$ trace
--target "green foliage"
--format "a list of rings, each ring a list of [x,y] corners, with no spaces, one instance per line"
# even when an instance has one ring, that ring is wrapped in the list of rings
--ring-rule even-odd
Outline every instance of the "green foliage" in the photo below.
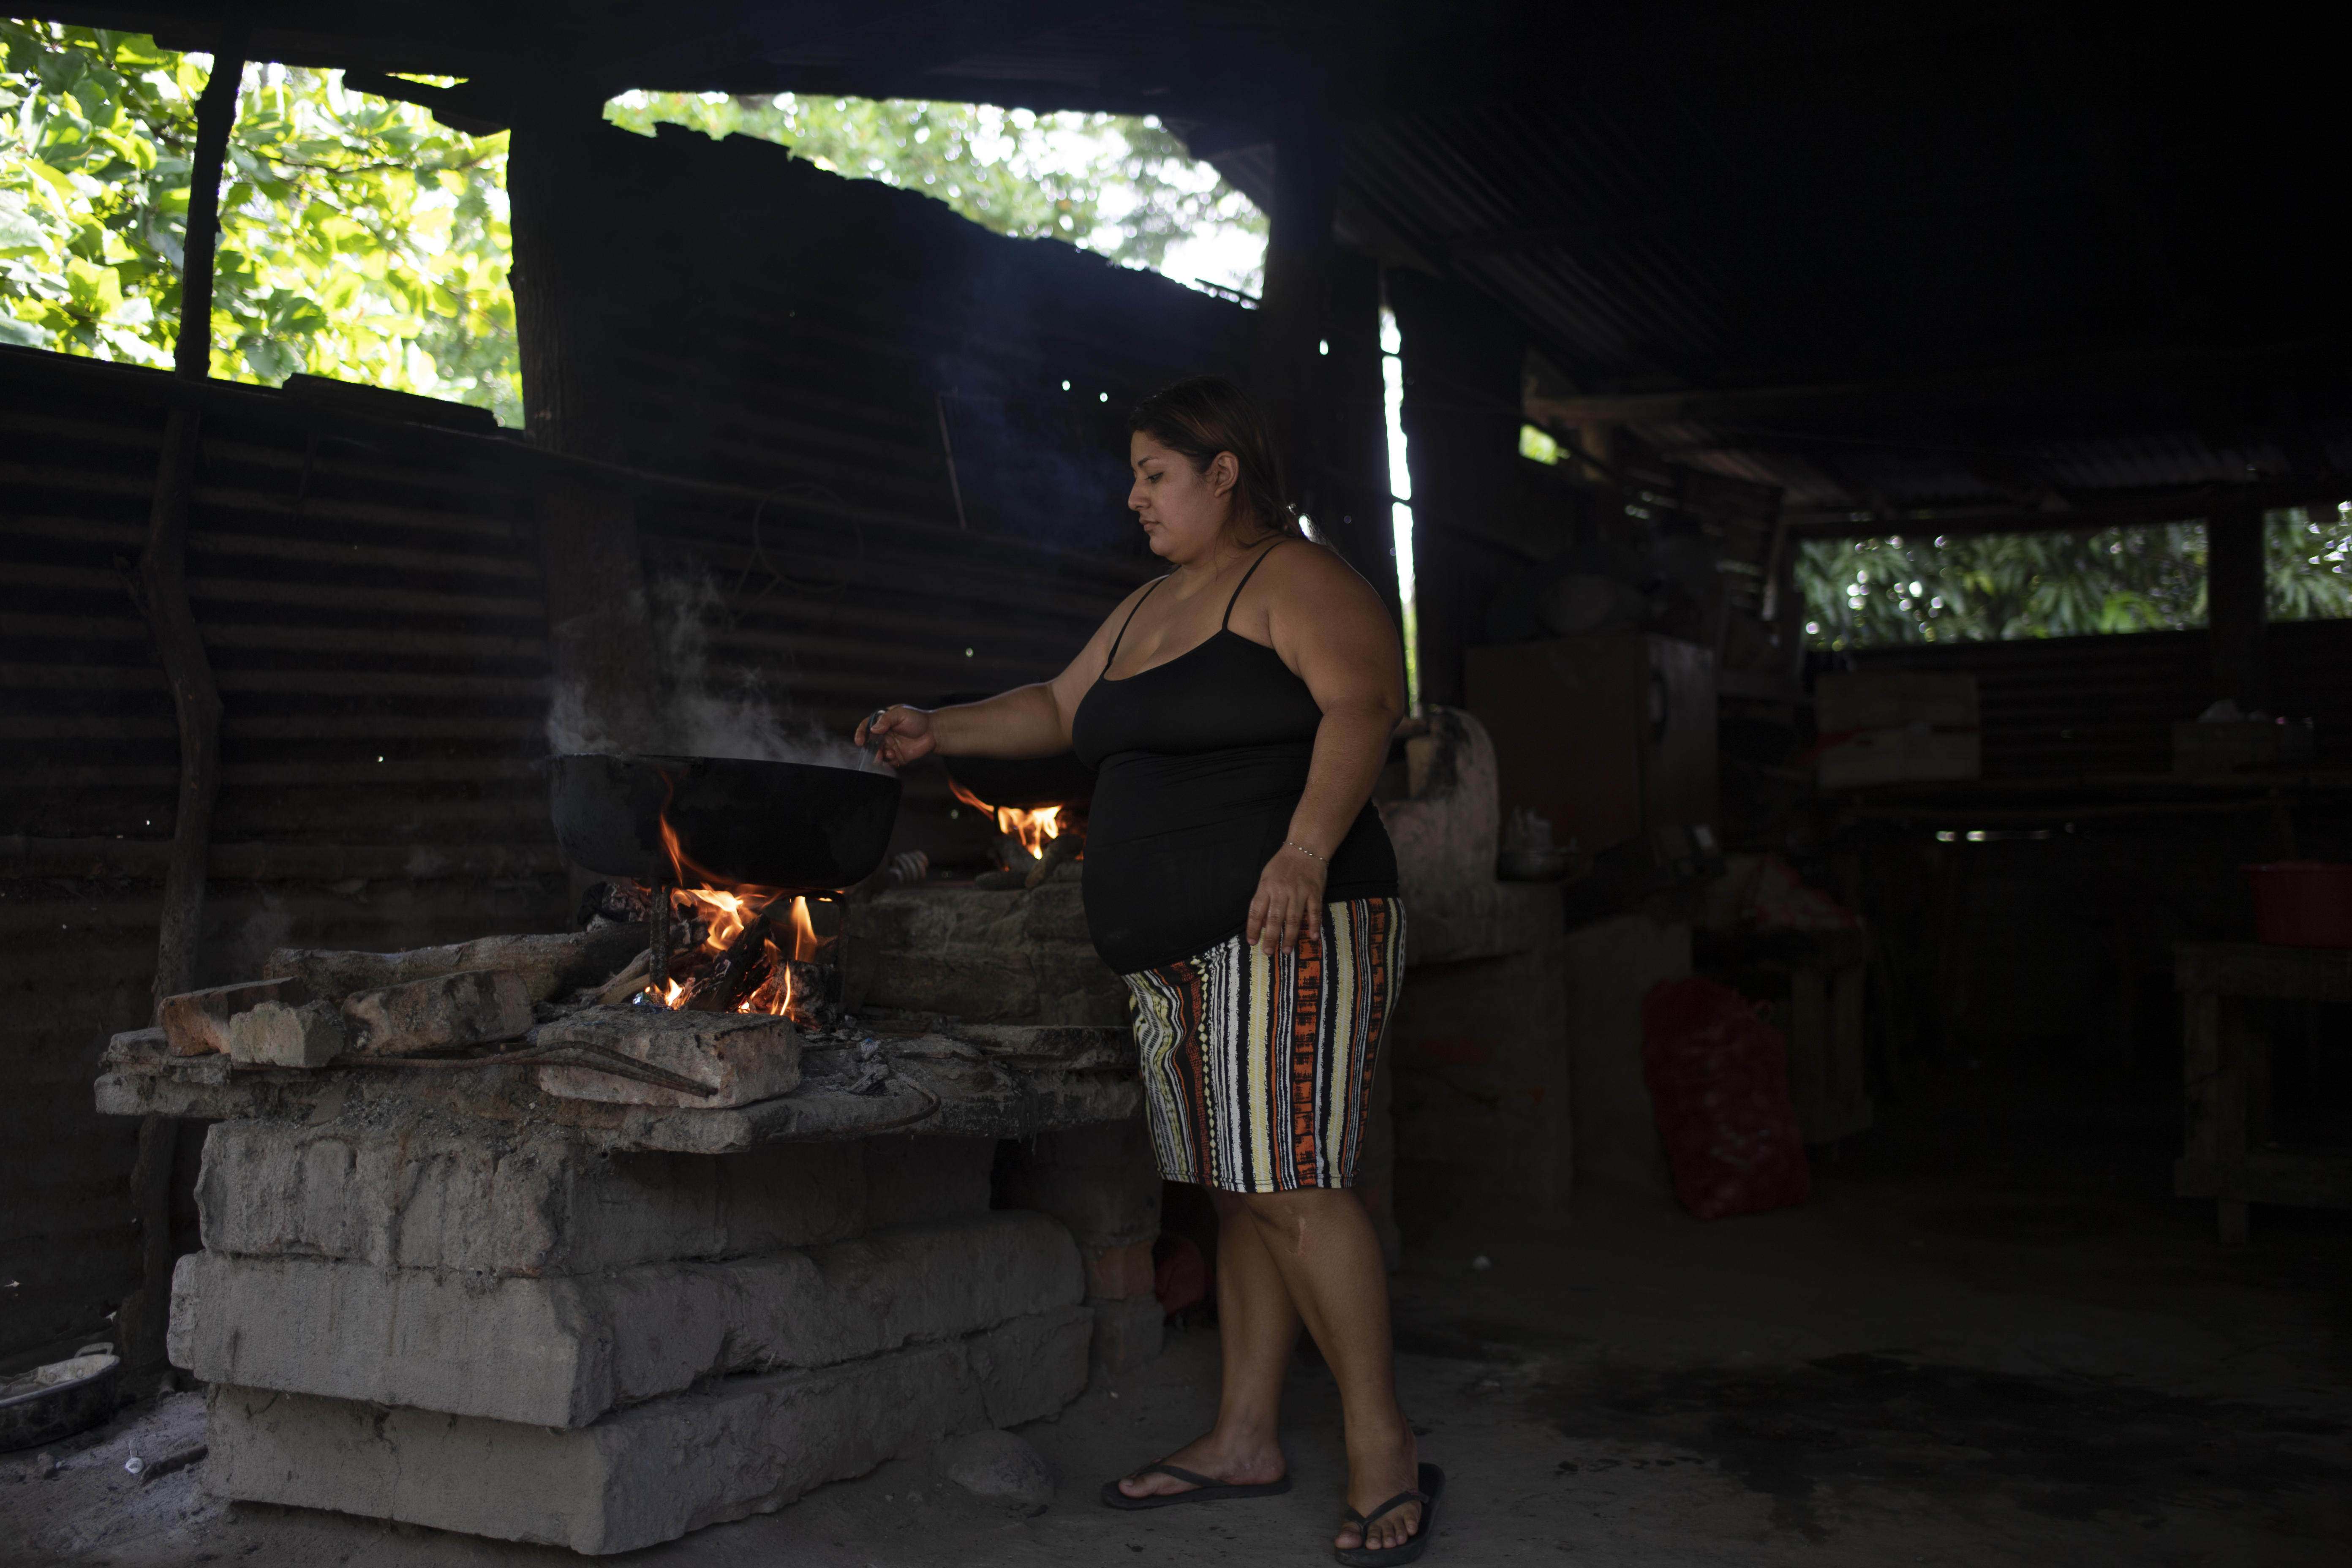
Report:
[[[213,374],[273,384],[297,370],[477,404],[520,422],[503,180],[506,137],[468,138],[441,127],[422,109],[344,90],[338,73],[257,65],[247,68],[229,147],[213,305]],[[179,323],[181,268],[197,99],[209,75],[209,58],[162,50],[147,37],[21,20],[0,22],[6,58],[0,88],[0,341],[153,365],[169,365]]]
[[[631,92],[606,105],[608,121],[647,135],[656,122],[683,124],[714,137],[740,133],[782,143],[823,169],[922,192],[994,232],[1024,237],[1056,237],[1099,252],[1125,264],[1186,276],[1186,265],[1170,266],[1171,248],[1189,240],[1224,238],[1226,252],[1251,256],[1247,264],[1220,269],[1213,260],[1193,261],[1192,270],[1225,271],[1210,281],[1255,292],[1267,220],[1153,119],[1067,112],[1048,114],[963,103],[780,96]]]
[[[1810,542],[1800,552],[1795,570],[1809,616],[1808,635],[1814,646],[1825,648],[2127,632],[2201,626],[2205,622],[2205,529],[2200,522],[2099,531]],[[2273,620],[2352,616],[2352,521],[2325,508],[2268,513],[2264,523],[2270,613]]]

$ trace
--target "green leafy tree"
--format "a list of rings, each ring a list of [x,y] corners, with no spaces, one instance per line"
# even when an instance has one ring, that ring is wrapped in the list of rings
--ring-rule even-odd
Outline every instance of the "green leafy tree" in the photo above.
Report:
[[[1017,237],[1061,238],[1133,266],[1183,274],[1184,258],[1171,267],[1171,251],[1188,240],[1225,242],[1188,263],[1206,281],[1255,293],[1262,272],[1265,216],[1153,119],[1072,112],[1043,114],[977,104],[818,97],[631,92],[606,105],[608,121],[647,134],[656,123],[679,123],[715,137],[741,133],[782,143],[823,169],[928,194],[991,230]]]
[[[214,375],[274,384],[298,370],[474,403],[520,420],[504,189],[505,136],[472,138],[444,129],[421,109],[345,90],[340,74],[257,64],[247,68],[227,155],[213,307]],[[163,50],[142,36],[23,20],[0,22],[6,56],[0,89],[0,339],[146,364],[168,364],[179,323],[182,251],[194,133],[194,103],[209,75],[209,58]]]
[[[1810,542],[1795,563],[1813,645],[1825,648],[2179,629],[2206,624],[2204,524],[2184,523],[2095,531]],[[2270,614],[2275,620],[2352,616],[2352,570],[2346,562],[2352,527],[2340,511],[2323,508],[2272,512],[2264,521]]]

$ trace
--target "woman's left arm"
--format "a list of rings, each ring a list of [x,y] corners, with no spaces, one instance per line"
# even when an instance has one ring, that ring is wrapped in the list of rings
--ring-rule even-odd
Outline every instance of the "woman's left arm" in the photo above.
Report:
[[[1322,711],[1306,785],[1285,843],[1265,868],[1250,910],[1244,939],[1268,953],[1294,950],[1299,935],[1319,921],[1329,860],[1372,793],[1405,706],[1402,646],[1384,604],[1367,582],[1335,553],[1320,547],[1293,552],[1266,602],[1275,651],[1303,679]]]

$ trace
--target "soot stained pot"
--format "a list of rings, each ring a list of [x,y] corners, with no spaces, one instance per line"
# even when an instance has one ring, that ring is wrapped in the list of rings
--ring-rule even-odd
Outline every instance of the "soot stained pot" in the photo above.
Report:
[[[687,861],[685,879],[805,893],[845,888],[870,875],[881,862],[894,825],[902,785],[893,774],[808,764],[738,759],[614,754],[569,754],[548,761],[551,813],[559,844],[572,863],[597,872],[643,882],[677,879],[661,837],[665,814]]]

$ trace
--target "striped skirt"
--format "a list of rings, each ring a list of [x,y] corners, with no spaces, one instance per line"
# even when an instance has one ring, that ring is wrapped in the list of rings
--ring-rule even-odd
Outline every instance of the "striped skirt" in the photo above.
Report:
[[[1267,955],[1235,936],[1192,960],[1122,976],[1132,995],[1147,1115],[1163,1178],[1233,1192],[1252,1193],[1352,1185],[1361,1146],[1380,1043],[1402,976],[1404,910],[1395,898],[1328,903],[1318,931],[1301,938],[1296,953]]]

